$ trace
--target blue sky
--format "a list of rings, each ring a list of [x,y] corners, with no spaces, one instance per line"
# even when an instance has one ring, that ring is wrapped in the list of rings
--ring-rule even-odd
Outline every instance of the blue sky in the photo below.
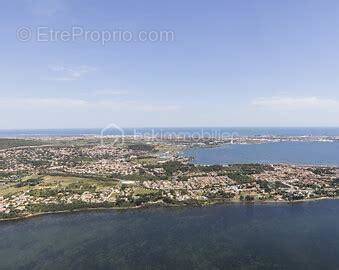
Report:
[[[339,126],[339,1],[271,1],[267,0],[215,1],[128,1],[83,1],[14,0],[2,1],[0,15],[0,47],[1,51],[0,72],[0,129],[21,128],[78,128],[103,127],[111,123],[124,127],[164,126]],[[174,38],[168,41],[112,41],[105,44],[84,38],[73,40],[36,41],[38,27],[54,31],[70,31],[75,26],[87,31],[127,31],[136,35],[142,31],[172,31]],[[20,27],[28,27],[32,32],[31,39],[25,42],[18,40],[17,34]]]

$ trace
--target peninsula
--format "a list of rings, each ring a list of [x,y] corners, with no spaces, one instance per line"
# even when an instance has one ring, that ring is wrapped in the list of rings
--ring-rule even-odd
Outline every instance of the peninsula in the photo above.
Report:
[[[220,139],[206,138],[197,139],[193,138],[168,137],[164,138],[123,136],[119,137],[80,136],[76,137],[26,138],[17,139],[0,138],[0,219],[20,218],[45,213],[97,208],[121,208],[144,207],[152,205],[174,206],[189,205],[205,205],[224,202],[285,202],[326,198],[336,198],[339,194],[339,169],[334,167],[308,166],[300,166],[284,164],[241,164],[219,165],[196,165],[180,155],[183,150],[193,146],[208,147],[228,143],[260,143],[286,141],[337,141],[338,137],[236,137]]]

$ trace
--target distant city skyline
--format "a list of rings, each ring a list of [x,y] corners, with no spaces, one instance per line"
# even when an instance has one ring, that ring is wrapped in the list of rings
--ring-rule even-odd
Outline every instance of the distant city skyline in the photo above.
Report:
[[[0,75],[0,129],[98,128],[102,128],[112,123],[122,127],[333,127],[339,127],[339,2],[332,0],[324,2],[314,0],[306,1],[215,1],[211,3],[204,1],[172,1],[164,4],[154,0],[145,2],[131,1],[103,1],[94,5],[92,1],[41,0],[3,1],[0,18],[1,52]],[[75,26],[81,37],[66,36]],[[113,32],[117,34],[125,33],[126,37],[118,36],[105,40]],[[43,30],[42,38],[38,40],[36,34]]]

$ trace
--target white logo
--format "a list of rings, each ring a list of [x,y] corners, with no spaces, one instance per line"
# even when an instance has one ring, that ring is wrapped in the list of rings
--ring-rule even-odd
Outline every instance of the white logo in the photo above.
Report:
[[[120,141],[123,145],[124,141],[124,130],[120,127],[114,123],[111,123],[101,130],[100,138],[101,140],[101,145],[108,145],[106,144],[104,139],[106,138],[108,139],[109,137],[109,140],[107,140],[109,145],[114,145],[118,143]]]

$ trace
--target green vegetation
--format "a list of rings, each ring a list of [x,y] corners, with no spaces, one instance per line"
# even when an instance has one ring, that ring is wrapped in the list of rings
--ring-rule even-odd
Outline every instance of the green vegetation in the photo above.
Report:
[[[132,161],[134,161],[140,164],[145,165],[156,165],[158,160],[156,157],[148,156],[139,156],[141,157],[137,157]]]
[[[176,172],[187,172],[193,169],[194,165],[190,164],[185,164],[179,161],[168,161],[162,164],[161,165],[163,169],[164,169],[167,176],[171,176]]]
[[[133,192],[135,194],[133,195],[139,196],[143,196],[145,195],[158,193],[158,191],[153,190],[144,188],[142,187],[136,187]]]
[[[94,203],[89,203],[81,201],[77,201],[70,204],[61,203],[57,204],[32,204],[28,206],[27,207],[28,210],[33,213],[53,212],[60,211],[71,211],[79,209],[94,208],[105,208],[114,207],[115,205],[116,204],[110,202]]]
[[[153,175],[149,174],[144,173],[146,174],[132,174],[128,175],[118,174],[112,174],[112,177],[115,179],[121,180],[136,181],[145,181],[154,180],[158,179]]]
[[[245,201],[250,202],[255,200],[255,196],[253,195],[240,195],[240,199],[241,201]]]
[[[95,191],[96,187],[94,184],[83,182],[76,182],[69,184],[67,187],[67,189],[76,190],[88,190]]]
[[[148,164],[144,165],[145,168],[150,169],[160,168],[164,169],[165,173],[165,178],[171,177],[176,173],[182,173],[194,171],[196,170],[195,166],[192,164],[187,164],[180,161],[174,160],[173,161],[169,161],[162,163],[152,164]]]
[[[131,200],[131,203],[137,206],[139,206],[145,203],[150,202],[155,202],[162,199],[163,198],[162,193],[163,192],[154,192],[146,194],[145,194],[136,197]]]
[[[0,213],[0,219],[6,219],[15,218],[19,216],[19,213],[15,211],[11,211],[10,213]]]
[[[217,165],[201,166],[202,165],[196,167],[201,171],[206,173],[211,172],[219,172],[224,170],[225,168],[225,167],[221,165]]]
[[[339,185],[339,178],[337,178],[333,180],[333,184],[335,185]]]
[[[131,144],[127,146],[128,149],[136,151],[144,151],[149,152],[154,150],[154,146],[147,144],[140,143],[136,144]]]
[[[227,176],[231,179],[235,181],[240,184],[242,184],[249,183],[253,181],[251,177],[247,175],[240,172],[231,172],[227,173]]]
[[[287,188],[289,187],[280,181],[269,182],[265,180],[266,181],[259,181],[261,180],[257,181],[257,182],[262,189],[266,192],[270,192],[275,190],[279,188]]]
[[[37,146],[42,145],[47,143],[45,142],[36,140],[22,139],[12,139],[0,138],[0,149],[6,149],[14,147],[18,147],[33,146]]]
[[[35,186],[41,183],[42,181],[42,179],[40,178],[29,178],[25,180],[19,181],[16,185],[17,188],[27,186]]]
[[[261,164],[235,164],[227,166],[227,170],[228,170],[240,172],[242,174],[250,175],[253,174],[258,174],[262,173],[266,171],[273,171],[274,169],[271,165]]]
[[[34,189],[29,191],[29,195],[31,195],[37,197],[41,197],[45,198],[53,196],[56,196],[62,190],[56,189],[47,188],[43,189]]]
[[[335,175],[335,170],[333,168],[327,167],[329,168],[325,167],[319,167],[315,168],[309,168],[307,169],[315,174],[320,175],[324,176],[322,175]]]
[[[211,193],[207,194],[207,197],[210,199],[229,199],[234,198],[235,194],[233,193],[227,192],[220,190],[215,193]]]

